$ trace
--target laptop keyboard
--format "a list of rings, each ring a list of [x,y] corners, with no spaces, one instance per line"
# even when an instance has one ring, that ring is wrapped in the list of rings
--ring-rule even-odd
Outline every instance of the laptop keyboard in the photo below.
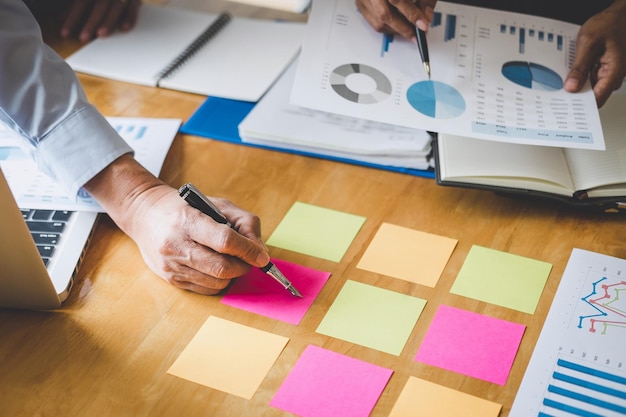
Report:
[[[72,211],[60,210],[26,209],[21,209],[22,215],[30,231],[46,267],[54,253],[55,247],[58,243],[67,223],[70,219],[73,213]]]

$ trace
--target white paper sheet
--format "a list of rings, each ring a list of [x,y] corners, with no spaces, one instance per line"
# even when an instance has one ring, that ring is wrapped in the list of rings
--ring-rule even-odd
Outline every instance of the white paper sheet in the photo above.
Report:
[[[574,248],[569,260],[528,367],[510,413],[510,417],[547,416],[626,416],[626,260]]]
[[[439,2],[428,34],[432,79],[428,80],[416,45],[399,37],[389,37],[373,30],[357,10],[353,0],[330,0],[313,3],[291,99],[293,104],[345,115],[433,131],[492,140],[539,145],[589,149],[604,149],[604,141],[595,98],[588,84],[581,93],[571,94],[564,91],[562,85],[573,58],[573,50],[579,26],[525,15]]]

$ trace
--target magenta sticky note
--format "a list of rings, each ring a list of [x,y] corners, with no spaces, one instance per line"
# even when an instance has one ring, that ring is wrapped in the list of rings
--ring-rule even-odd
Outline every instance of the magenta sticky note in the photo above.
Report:
[[[514,323],[441,304],[432,322],[414,360],[501,385],[505,384],[525,330],[525,325]]]
[[[222,298],[221,303],[295,325],[299,324],[330,276],[329,272],[320,271],[278,259],[271,260],[301,293],[303,298],[295,297],[280,284],[258,268],[252,268],[248,274],[237,279]]]
[[[309,344],[271,401],[270,405],[301,417],[364,417],[369,416],[393,373],[391,370]]]

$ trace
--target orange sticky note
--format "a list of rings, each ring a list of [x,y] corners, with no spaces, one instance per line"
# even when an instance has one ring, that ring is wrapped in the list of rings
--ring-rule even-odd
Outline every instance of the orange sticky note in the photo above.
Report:
[[[206,321],[167,372],[172,375],[228,393],[248,399],[252,397],[284,348],[289,339],[213,316]]]
[[[457,240],[406,228],[386,223],[383,223],[365,252],[357,267],[361,269],[381,274],[431,287],[435,286],[457,243]]]
[[[412,417],[418,415],[422,417],[497,417],[500,413],[502,405],[430,382],[414,377],[410,377],[388,417]]]

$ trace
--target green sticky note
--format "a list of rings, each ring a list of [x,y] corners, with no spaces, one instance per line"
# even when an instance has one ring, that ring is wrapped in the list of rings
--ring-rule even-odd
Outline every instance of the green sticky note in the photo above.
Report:
[[[365,221],[364,217],[312,205],[300,202],[296,202],[289,210],[270,237],[266,242],[268,245],[332,261],[339,262]]]
[[[323,334],[391,354],[398,356],[402,351],[426,303],[426,300],[350,280],[348,279],[317,329],[318,333]]]
[[[451,289],[452,293],[527,313],[533,314],[535,310],[553,264],[475,245],[471,249]]]

